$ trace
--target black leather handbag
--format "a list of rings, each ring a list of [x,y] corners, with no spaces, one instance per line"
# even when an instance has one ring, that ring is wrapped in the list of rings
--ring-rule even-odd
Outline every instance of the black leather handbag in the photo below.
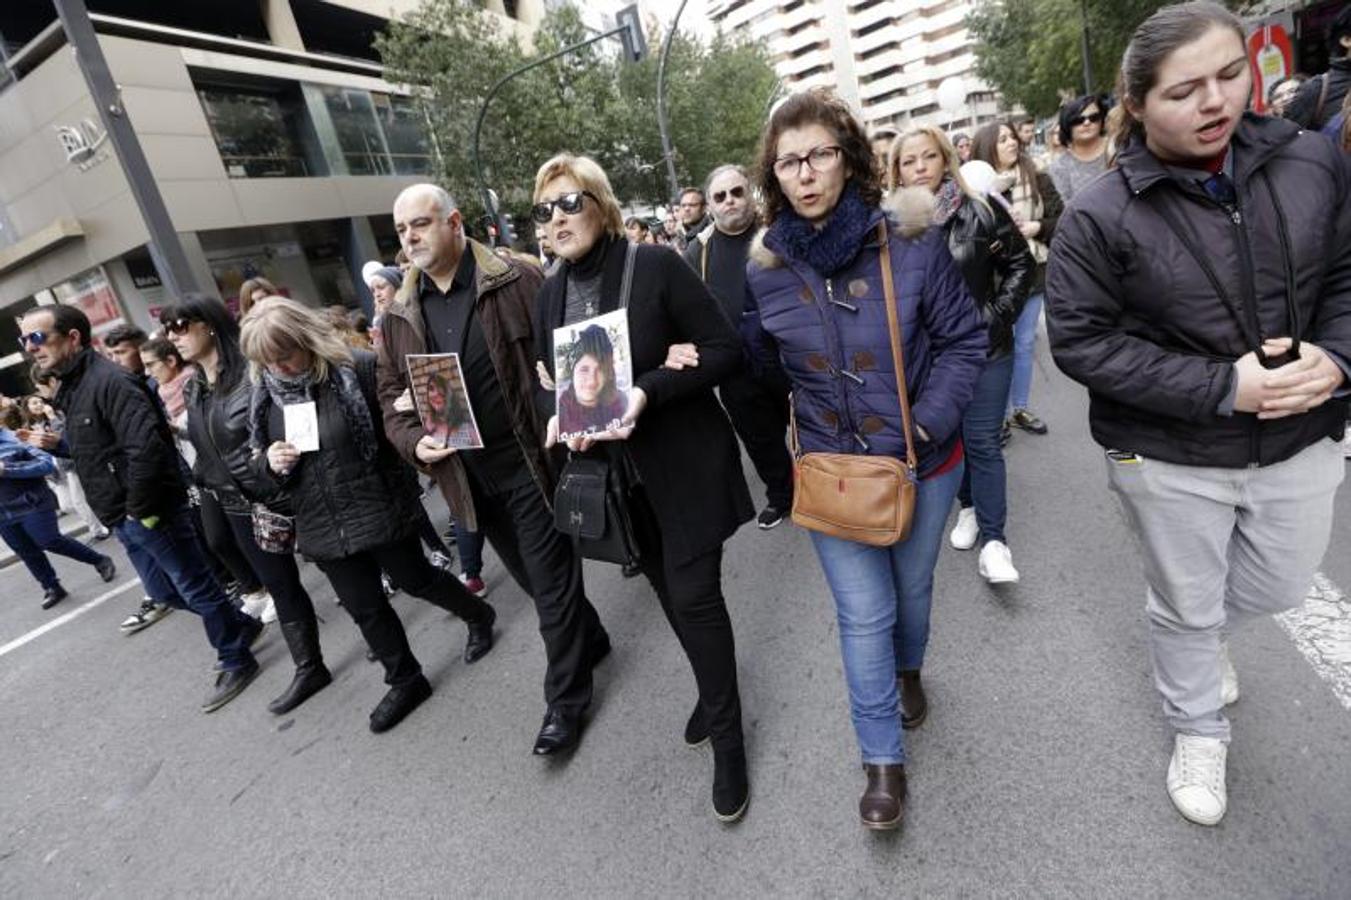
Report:
[[[555,527],[572,538],[575,547],[583,558],[623,565],[637,565],[640,555],[629,512],[627,482],[622,466],[603,458],[574,456],[570,458],[562,474],[555,496]]]

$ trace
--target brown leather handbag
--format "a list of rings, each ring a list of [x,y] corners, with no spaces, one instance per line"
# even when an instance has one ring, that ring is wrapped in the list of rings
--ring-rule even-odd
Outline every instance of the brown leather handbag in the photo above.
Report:
[[[906,461],[892,457],[837,453],[801,453],[795,413],[791,417],[791,447],[795,463],[795,491],[791,519],[798,525],[833,537],[874,546],[888,546],[907,539],[913,521],[917,492],[917,465],[898,314],[888,242],[888,229],[885,222],[878,225],[881,239],[880,259],[894,368],[896,375],[906,447]]]

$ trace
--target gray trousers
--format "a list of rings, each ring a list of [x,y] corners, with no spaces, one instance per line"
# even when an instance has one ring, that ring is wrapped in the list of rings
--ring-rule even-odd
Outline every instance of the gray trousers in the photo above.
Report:
[[[1109,480],[1139,541],[1144,562],[1151,649],[1157,689],[1162,696],[1165,716],[1176,731],[1229,740],[1230,725],[1221,708],[1220,639],[1257,616],[1281,612],[1302,603],[1329,543],[1335,493],[1344,476],[1345,464],[1338,442],[1324,438],[1288,460],[1270,467],[1237,469],[1183,466],[1150,459],[1122,461],[1107,457]]]

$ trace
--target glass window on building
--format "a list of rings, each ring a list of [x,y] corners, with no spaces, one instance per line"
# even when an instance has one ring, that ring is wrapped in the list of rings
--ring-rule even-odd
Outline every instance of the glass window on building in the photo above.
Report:
[[[433,149],[429,140],[426,120],[417,102],[411,98],[373,93],[372,98],[387,145],[395,174],[406,175],[431,175],[434,170],[434,160]]]
[[[352,175],[390,175],[393,168],[371,97],[368,91],[327,86],[320,86],[320,91],[331,120],[348,173]]]
[[[198,94],[227,172],[232,177],[298,177],[326,175],[327,170],[310,126],[298,84],[255,85],[233,85],[197,83]]]

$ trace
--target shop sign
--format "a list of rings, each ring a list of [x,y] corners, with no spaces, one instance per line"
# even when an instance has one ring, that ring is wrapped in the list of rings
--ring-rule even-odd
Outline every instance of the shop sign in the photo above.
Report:
[[[125,321],[119,302],[111,284],[100,267],[88,270],[69,280],[53,287],[52,291],[60,302],[80,308],[90,320],[93,333],[98,335]]]
[[[77,126],[56,126],[56,130],[69,163],[76,165],[83,172],[111,157],[110,150],[103,148],[108,136],[106,131],[91,118],[85,118]]]
[[[1281,24],[1265,24],[1251,34],[1247,43],[1248,55],[1253,74],[1255,111],[1262,113],[1267,109],[1266,101],[1271,85],[1293,72],[1293,46],[1286,30]]]

